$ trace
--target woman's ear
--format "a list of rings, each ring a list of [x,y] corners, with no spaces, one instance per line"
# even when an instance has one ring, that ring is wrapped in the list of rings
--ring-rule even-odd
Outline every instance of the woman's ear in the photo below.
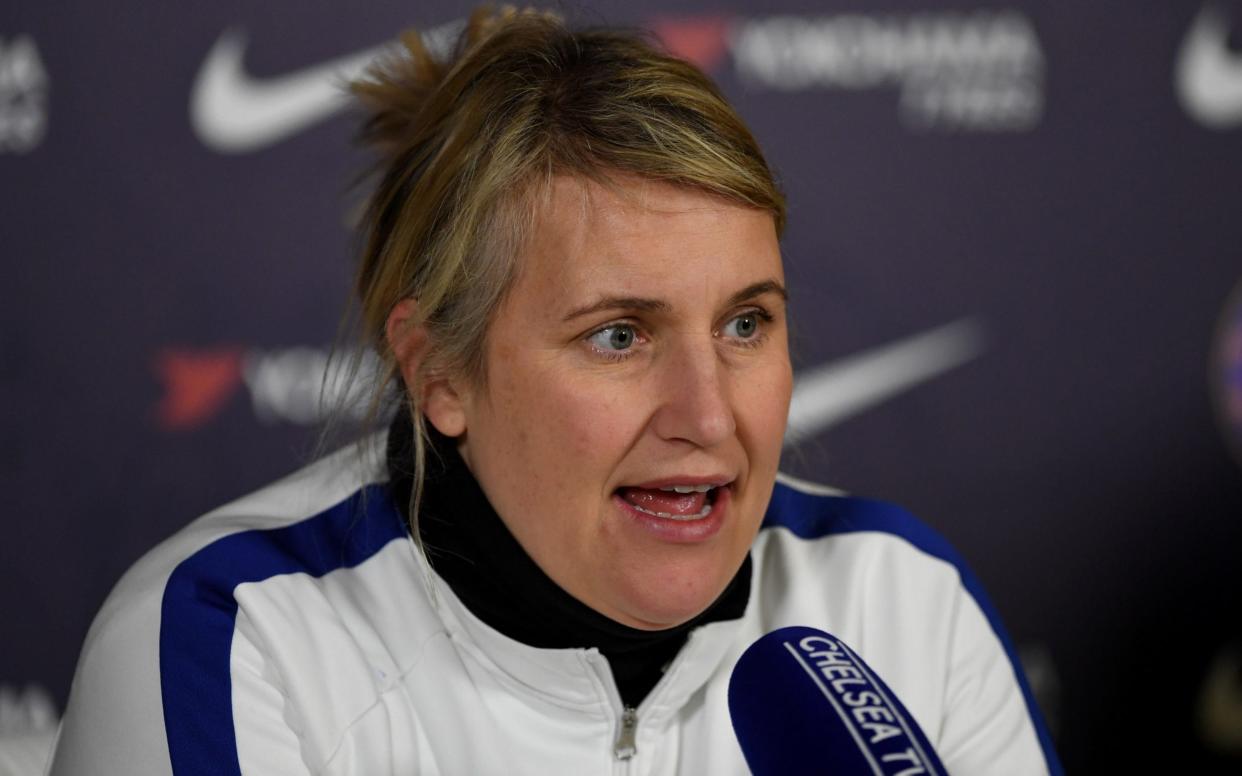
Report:
[[[446,376],[428,373],[422,368],[427,357],[428,337],[426,329],[417,319],[417,300],[407,297],[396,304],[387,319],[385,332],[389,347],[393,353],[407,390],[419,392],[417,404],[423,413],[443,435],[457,437],[464,433],[467,425],[464,399],[454,380]]]

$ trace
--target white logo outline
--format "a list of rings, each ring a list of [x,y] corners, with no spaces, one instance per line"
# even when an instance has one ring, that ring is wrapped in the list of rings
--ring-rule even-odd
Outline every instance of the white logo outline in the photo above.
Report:
[[[48,126],[48,95],[50,78],[41,58],[36,40],[30,34],[22,34],[7,40],[0,36],[0,154],[11,153],[23,154],[31,152],[40,146],[46,137]]]
[[[253,152],[277,143],[329,117],[350,103],[347,83],[362,76],[369,65],[390,50],[390,44],[377,46],[276,76],[259,79],[249,75],[243,66],[248,37],[243,29],[233,28],[223,32],[208,52],[197,74],[191,93],[189,111],[190,123],[197,137],[212,150],[226,154]],[[462,28],[463,22],[457,19],[424,32],[424,42],[433,53],[440,53],[450,47]]]
[[[1230,19],[1223,6],[1216,2],[1208,2],[1198,12],[1185,36],[1176,62],[1174,78],[1177,95],[1183,107],[1190,116],[1208,128],[1222,130],[1242,125],[1242,53],[1233,52],[1229,47]]]
[[[964,318],[882,346],[862,351],[821,365],[797,376],[790,408],[784,442],[786,447],[791,447],[918,385],[940,376],[980,356],[987,347],[983,324],[974,318]]]

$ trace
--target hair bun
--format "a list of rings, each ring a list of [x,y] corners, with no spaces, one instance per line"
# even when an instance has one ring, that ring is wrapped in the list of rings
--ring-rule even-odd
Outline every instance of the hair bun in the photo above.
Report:
[[[350,91],[360,100],[364,113],[358,140],[386,156],[393,155],[408,142],[422,109],[456,66],[478,48],[481,43],[504,29],[529,23],[562,25],[563,21],[557,14],[528,7],[521,9],[506,4],[498,8],[483,6],[474,10],[452,43],[453,25],[447,25],[426,35],[413,28],[405,30],[399,37],[399,45],[369,66],[363,76],[349,84]],[[441,30],[449,33],[442,38],[435,34]]]
[[[392,153],[403,144],[428,98],[441,82],[448,67],[433,56],[418,31],[411,29],[400,34],[400,47],[391,53],[383,55],[368,68],[364,76],[350,84],[350,91],[358,97],[366,114],[359,133],[359,141],[387,155]]]

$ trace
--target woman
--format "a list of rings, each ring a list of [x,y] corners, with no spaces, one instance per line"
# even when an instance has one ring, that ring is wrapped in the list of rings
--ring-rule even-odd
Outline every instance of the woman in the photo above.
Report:
[[[139,563],[116,589],[87,637],[52,773],[538,773],[746,773],[724,702],[730,671],[744,647],[774,628],[794,623],[828,629],[855,647],[898,693],[954,773],[1044,773],[1058,768],[998,631],[939,539],[892,508],[776,479],[791,383],[779,238],[785,206],[757,144],[705,76],[626,33],[573,32],[542,14],[474,16],[452,61],[439,63],[411,35],[406,52],[355,87],[372,111],[364,136],[384,153],[357,282],[363,331],[384,359],[401,404],[389,432],[198,520]]]

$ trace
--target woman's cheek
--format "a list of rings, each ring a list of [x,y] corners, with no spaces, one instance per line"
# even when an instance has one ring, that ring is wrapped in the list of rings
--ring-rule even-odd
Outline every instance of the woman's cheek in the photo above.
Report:
[[[616,398],[596,395],[585,401],[582,396],[568,397],[560,405],[557,421],[562,427],[561,440],[570,442],[567,446],[576,461],[583,465],[601,458],[607,458],[610,450],[618,446],[617,437],[621,435],[624,421],[620,413],[624,403]],[[627,444],[621,445],[622,449],[629,448]]]
[[[626,413],[633,410],[637,398],[629,393],[625,384],[610,380],[600,379],[599,375],[578,375],[566,374],[552,379],[543,388],[543,401],[549,411],[548,422],[557,428],[562,444],[585,458],[597,457],[612,445],[627,423]]]

